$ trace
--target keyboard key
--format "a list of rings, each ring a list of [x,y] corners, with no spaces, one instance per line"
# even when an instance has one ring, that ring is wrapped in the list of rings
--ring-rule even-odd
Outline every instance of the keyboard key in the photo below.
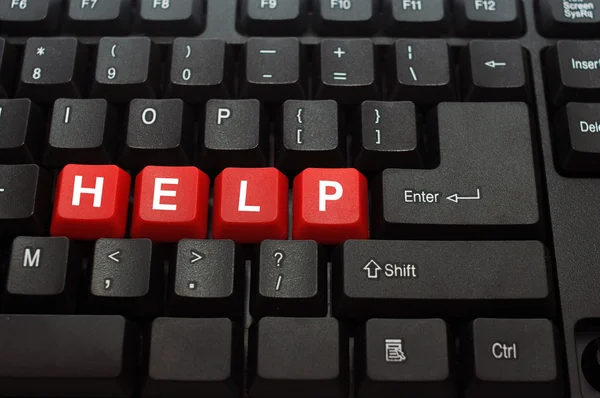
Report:
[[[63,237],[52,238],[38,237],[17,237],[13,242],[8,268],[6,287],[4,294],[4,311],[20,313],[42,313],[71,312],[75,309],[76,287],[77,278],[80,276],[76,267],[71,266],[70,243],[68,239]]]
[[[387,398],[396,397],[400,390],[405,397],[428,397],[451,398],[455,397],[456,391],[450,364],[452,360],[449,344],[454,345],[445,322],[441,319],[371,319],[359,330],[359,336],[356,340],[356,349],[357,397],[362,398],[378,397]]]
[[[548,88],[549,100],[555,105],[560,105],[570,101],[595,102],[600,94],[600,41],[570,41],[562,40],[546,51],[546,64],[548,76]]]
[[[41,112],[37,106],[33,104],[29,99],[8,99],[6,100],[0,100],[0,164],[33,164],[37,158],[40,145],[40,137],[39,133],[44,126]]]
[[[89,294],[89,305],[93,310],[104,313],[117,313],[128,316],[145,317],[161,313],[163,261],[157,253],[151,241],[147,239],[99,239],[95,245],[94,251]]]
[[[11,35],[16,36],[51,35],[57,32],[60,20],[60,15],[62,7],[62,0],[2,0],[0,3],[0,32]]]
[[[204,28],[204,21],[205,17],[204,12],[205,7],[204,0],[139,0],[139,15],[136,22],[136,30],[154,36],[194,36],[200,34]]]
[[[454,72],[451,68],[450,56],[448,46],[445,40],[435,40],[398,40],[390,51],[391,68],[389,68],[388,81],[391,86],[390,99],[397,100],[408,100],[423,104],[435,104],[446,100],[450,101],[454,100]]]
[[[119,164],[126,169],[141,169],[148,165],[182,166],[189,165],[192,159],[193,131],[193,117],[189,108],[179,99],[154,100],[144,99],[135,99],[130,104],[126,139],[119,158]]]
[[[36,165],[0,165],[0,236],[39,235],[46,233],[49,219],[49,211],[48,206],[52,188],[50,175]]]
[[[131,0],[105,0],[101,1],[93,0],[68,0],[67,13],[65,24],[65,28],[69,32],[87,36],[118,35],[127,35],[131,29],[131,13],[132,5]]]
[[[367,179],[355,169],[306,169],[294,179],[293,188],[293,239],[300,240],[314,240],[321,244],[338,244],[350,239],[367,239],[369,235],[368,186]]]
[[[240,10],[241,13],[239,22],[242,29],[250,35],[257,36],[300,36],[306,31],[308,23],[307,0],[243,0]]]
[[[220,39],[176,38],[172,44],[170,58],[170,72],[167,79],[165,93],[167,97],[181,98],[186,102],[194,103],[207,101],[214,98],[228,98],[232,95],[233,69],[232,52],[230,46]]]
[[[243,354],[243,330],[227,318],[205,319],[158,318],[152,323],[149,347],[149,357],[148,374],[142,392],[142,397],[194,397],[201,396],[215,398],[235,398],[240,396],[242,386]]]
[[[105,37],[99,40],[95,74],[95,78],[92,84],[91,97],[99,97],[118,103],[128,102],[136,98],[155,98],[159,72],[159,50],[148,37],[129,37],[125,38]]]
[[[125,398],[133,395],[133,376],[135,372],[138,355],[139,338],[133,325],[120,316],[58,315],[12,315],[0,317],[0,355],[3,359],[0,363],[0,381],[3,393],[8,396],[49,397],[96,397],[100,396]]]
[[[201,130],[198,143],[199,147],[198,162],[201,168],[216,169],[222,169],[228,167],[259,167],[267,165],[269,149],[267,118],[260,102],[256,100],[210,100],[206,105],[204,125]]]
[[[536,14],[538,18],[540,31],[547,36],[556,37],[595,37],[600,27],[600,16],[597,11],[600,9],[600,0],[587,0],[582,2],[576,1],[550,0],[538,0],[537,5],[538,13]]]
[[[349,378],[348,337],[345,328],[332,318],[263,318],[251,327],[249,341],[249,396],[260,398],[271,398],[285,396],[292,398],[298,398],[308,396],[338,398],[346,397],[348,393]]]
[[[22,71],[17,91],[17,97],[27,97],[35,101],[47,103],[52,102],[59,98],[77,98],[82,96],[84,74],[87,63],[87,49],[78,43],[76,38],[61,37],[63,38],[29,38],[25,47]]]
[[[200,317],[205,316],[239,316],[242,312],[244,284],[244,260],[240,249],[230,240],[198,240],[184,239],[178,243],[174,267],[170,267],[170,281],[168,301],[168,313],[172,315]]]
[[[289,100],[284,103],[282,109],[283,116],[281,126],[281,131],[275,135],[275,164],[278,169],[297,172],[309,167],[346,167],[346,135],[341,133],[344,129],[342,122],[343,118],[337,103],[333,100],[315,101],[307,101]]]
[[[323,251],[319,251],[316,241],[288,241],[266,240],[261,243],[258,262],[253,262],[251,295],[250,300],[251,311],[254,316],[325,316],[327,312],[327,272],[326,261]]]
[[[431,0],[427,1],[417,0],[383,0],[383,13],[385,20],[386,32],[393,35],[398,36],[439,37],[447,33],[450,27],[449,20],[450,20],[449,3],[447,0]]]
[[[136,238],[148,238],[156,242],[176,242],[184,238],[204,239],[207,235],[207,229],[210,183],[208,176],[195,167],[162,167],[148,166],[136,177],[134,203],[131,230],[131,237]]]
[[[314,9],[313,18],[313,26],[316,32],[323,35],[346,36],[358,36],[363,35],[368,36],[377,31],[378,26],[379,4],[379,0],[312,0]]]
[[[308,80],[306,75],[307,67],[304,48],[296,38],[249,38],[244,47],[244,64],[240,81],[241,87],[241,96],[245,98],[256,98],[262,101],[275,102],[281,102],[287,99],[302,99],[307,97]]]
[[[44,165],[51,168],[61,168],[69,164],[107,164],[112,163],[116,145],[117,117],[116,110],[103,99],[59,99],[54,104],[47,144],[43,156]]]
[[[563,396],[559,378],[559,372],[555,347],[555,330],[551,322],[545,319],[477,319],[469,324],[466,340],[461,346],[465,349],[465,362],[468,369],[468,380],[465,397],[472,398],[497,398],[509,396],[517,398],[528,398],[534,396],[557,398]]]
[[[463,49],[461,55],[461,76],[463,97],[468,101],[528,101],[530,97],[530,89],[527,77],[528,73],[525,53],[520,43],[516,41],[484,41],[476,40],[470,42],[468,46]]]
[[[524,29],[524,25],[521,0],[455,0],[456,27],[459,34],[467,36],[479,36],[486,37],[490,36],[499,37],[512,37],[521,35]]]
[[[356,124],[360,130],[354,136],[353,144],[354,166],[360,170],[373,171],[396,167],[405,168],[419,168],[424,166],[425,156],[423,137],[420,130],[420,119],[414,104],[410,102],[380,102],[366,101],[361,105],[360,123]]]
[[[316,90],[315,99],[333,99],[342,103],[357,104],[368,99],[376,99],[379,95],[377,69],[375,61],[375,51],[372,41],[368,39],[341,40],[325,39],[321,43],[317,51],[315,64],[318,69],[316,73],[317,77],[315,82]]]
[[[443,103],[438,106],[436,116],[431,120],[433,129],[438,132],[441,163],[435,170],[399,169],[386,169],[372,184],[371,196],[373,225],[373,235],[386,238],[435,239],[497,239],[504,237],[511,239],[534,237],[539,233],[540,212],[531,138],[531,123],[528,107],[523,103]]]
[[[555,132],[558,167],[562,170],[568,172],[595,172],[600,171],[599,165],[600,155],[600,134],[600,104],[569,103],[559,111],[555,118]]]
[[[5,98],[11,95],[13,90],[13,80],[16,67],[16,50],[14,46],[6,42],[5,38],[0,38],[0,98]]]
[[[454,242],[432,241],[403,241],[353,240],[345,243],[334,261],[332,301],[334,315],[346,318],[394,317],[398,318],[411,317],[443,316],[449,318],[457,318],[488,314],[496,316],[526,316],[550,311],[551,286],[549,267],[546,262],[546,249],[541,243],[534,241],[468,241]],[[473,268],[464,267],[469,263]]]
[[[227,168],[216,177],[214,187],[212,237],[216,239],[230,239],[240,243],[259,243],[266,239],[288,239],[288,178],[275,168]]]
[[[79,240],[93,240],[105,237],[122,238],[126,233],[127,215],[131,178],[126,172],[115,166],[101,166],[79,165],[69,164],[61,171],[58,177],[51,228],[51,236],[63,236]]]

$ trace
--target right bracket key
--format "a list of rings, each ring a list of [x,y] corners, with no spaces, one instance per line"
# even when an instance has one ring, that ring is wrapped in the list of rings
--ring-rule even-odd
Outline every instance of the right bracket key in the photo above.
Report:
[[[534,237],[539,233],[540,215],[531,131],[531,124],[528,107],[523,103],[441,103],[434,114],[432,126],[438,130],[433,132],[439,135],[440,165],[435,170],[387,169],[373,182],[372,197],[373,234],[377,237],[423,239],[498,239],[502,237],[512,239]]]

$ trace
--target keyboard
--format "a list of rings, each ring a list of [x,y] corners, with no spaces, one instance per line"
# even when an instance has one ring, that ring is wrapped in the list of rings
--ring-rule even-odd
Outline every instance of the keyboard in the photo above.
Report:
[[[288,398],[600,398],[600,210],[600,0],[0,0],[0,371],[0,397]]]

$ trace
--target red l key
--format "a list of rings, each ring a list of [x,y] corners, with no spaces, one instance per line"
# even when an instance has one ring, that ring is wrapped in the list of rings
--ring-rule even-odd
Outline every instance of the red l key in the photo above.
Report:
[[[69,164],[59,173],[50,233],[53,236],[65,236],[72,239],[85,240],[93,240],[103,238],[123,238],[126,232],[127,214],[131,178],[125,171],[116,166],[108,165],[101,166],[79,165]]]
[[[288,178],[275,168],[227,168],[217,176],[214,187],[213,224],[212,234],[214,239],[230,239],[240,243],[259,243],[267,239],[288,239]]]
[[[369,239],[368,186],[367,179],[355,169],[306,169],[294,179],[293,206],[293,239],[302,240],[314,240],[322,244],[339,244],[351,239]]]
[[[205,173],[194,167],[162,167],[148,166],[142,170],[136,179],[134,205],[131,230],[131,238],[147,238],[159,242],[176,242],[184,238],[197,239],[204,239],[207,235],[207,228],[210,184],[209,178]]]

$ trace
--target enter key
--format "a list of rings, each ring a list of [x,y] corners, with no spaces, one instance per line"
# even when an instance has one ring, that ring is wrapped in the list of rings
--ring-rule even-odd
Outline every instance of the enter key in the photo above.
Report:
[[[540,230],[540,213],[529,111],[524,103],[442,103],[431,113],[430,124],[439,134],[440,165],[435,169],[429,170],[403,169],[387,169],[374,181],[372,195],[372,208],[373,231],[377,237],[423,239],[429,238],[446,239],[518,239],[536,237]]]

